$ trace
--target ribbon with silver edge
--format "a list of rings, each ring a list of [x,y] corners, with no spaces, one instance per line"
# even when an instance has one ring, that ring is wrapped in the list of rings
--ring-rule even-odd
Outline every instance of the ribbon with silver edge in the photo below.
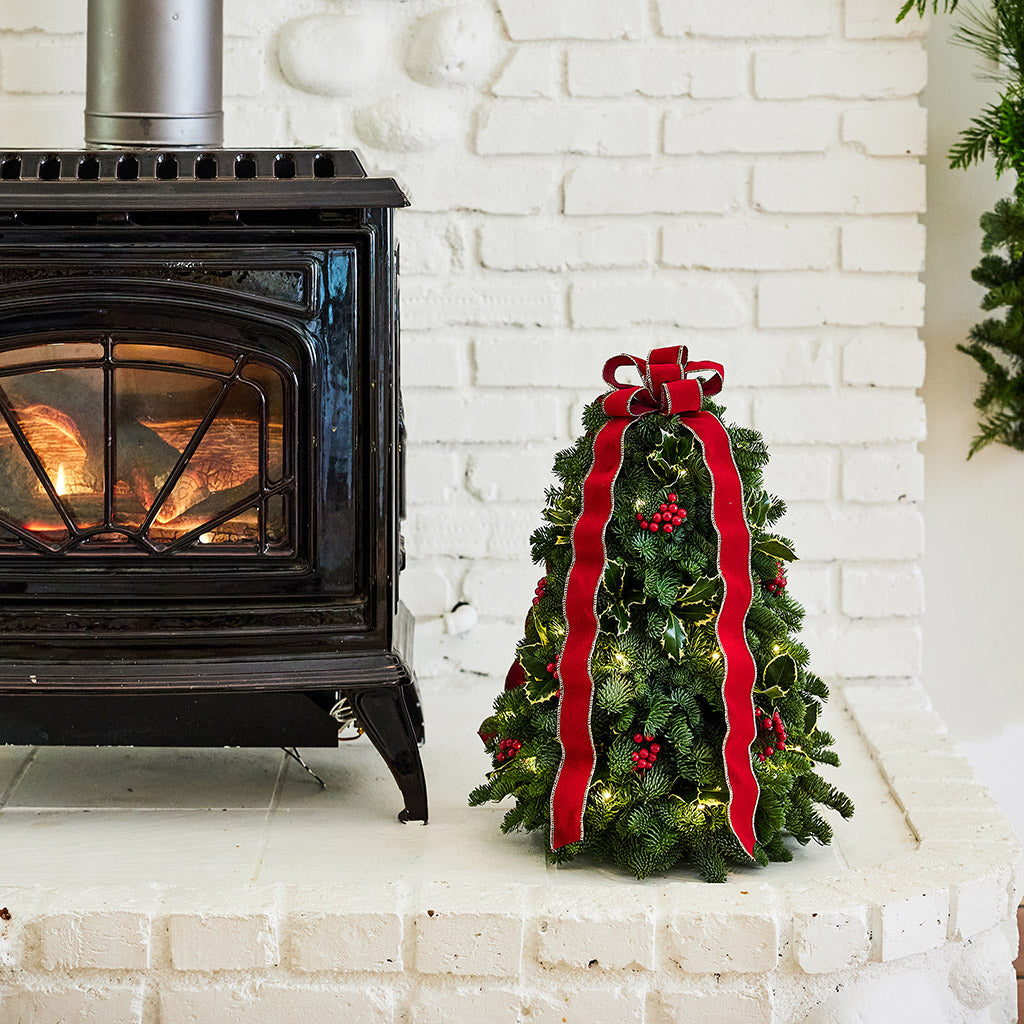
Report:
[[[624,437],[631,424],[649,413],[676,415],[699,441],[713,483],[712,516],[718,539],[718,566],[725,590],[715,629],[725,665],[722,693],[727,723],[722,755],[729,792],[728,821],[744,850],[752,856],[755,841],[754,818],[759,792],[750,757],[750,746],[757,733],[752,698],[757,669],[746,641],[745,626],[753,591],[750,564],[751,535],[745,518],[742,486],[725,428],[716,416],[701,408],[704,397],[719,393],[724,383],[724,370],[718,363],[688,362],[686,347],[669,347],[653,350],[646,361],[625,353],[607,360],[603,379],[614,389],[601,400],[608,420],[595,437],[593,462],[584,481],[582,509],[572,531],[573,558],[564,595],[566,638],[558,663],[561,692],[557,730],[563,753],[551,796],[551,850],[583,839],[583,812],[597,762],[590,717],[595,685],[589,668],[598,633],[597,596],[605,565],[604,533],[614,508],[614,485],[622,463]],[[615,373],[625,365],[635,367],[643,382],[638,386],[619,383]],[[707,379],[689,378],[690,374],[711,372]]]

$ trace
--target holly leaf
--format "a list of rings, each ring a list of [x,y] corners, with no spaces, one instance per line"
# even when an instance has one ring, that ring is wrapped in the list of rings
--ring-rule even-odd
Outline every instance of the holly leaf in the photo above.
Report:
[[[804,729],[805,733],[810,734],[815,731],[819,714],[823,706],[817,700],[810,700],[806,708],[804,722]]]
[[[686,635],[683,621],[669,611],[665,630],[662,637],[662,643],[668,657],[673,660],[680,661],[686,644]]]
[[[631,627],[631,611],[634,606],[643,604],[643,595],[638,593],[634,585],[628,565],[624,562],[610,559],[606,564],[602,582],[610,600],[610,606],[607,610],[616,621],[618,636],[628,632]]]
[[[677,604],[684,605],[714,602],[719,595],[721,581],[719,577],[700,577],[691,586],[682,591],[677,599]]]
[[[772,702],[778,701],[786,696],[785,692],[780,686],[773,686],[769,689],[757,690],[758,695]]]
[[[539,645],[527,645],[519,648],[518,657],[525,672],[536,679],[541,680],[549,679],[550,675],[547,671],[547,667],[553,660],[548,649]]]
[[[768,663],[763,674],[763,686],[765,690],[776,688],[783,692],[787,691],[796,683],[797,673],[797,664],[790,654],[781,654]]]
[[[576,517],[573,510],[554,504],[544,509],[542,513],[543,517],[549,522],[558,526],[572,526],[575,521]]]
[[[778,538],[766,538],[756,542],[753,546],[754,550],[783,561],[792,561],[797,560],[797,556],[787,544]]]
[[[752,527],[759,528],[763,526],[766,521],[772,503],[766,491],[758,490],[753,493],[748,500],[746,510],[748,524]]]
[[[673,485],[682,477],[683,463],[689,454],[693,444],[691,436],[682,437],[666,431],[662,431],[661,441],[647,459],[649,465],[655,475],[669,485]]]

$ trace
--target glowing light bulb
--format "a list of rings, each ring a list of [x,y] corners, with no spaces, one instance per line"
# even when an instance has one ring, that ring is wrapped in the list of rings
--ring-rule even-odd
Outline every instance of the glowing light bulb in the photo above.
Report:
[[[63,464],[60,464],[55,483],[55,489],[57,494],[62,496],[68,493],[67,490],[65,471]]]
[[[780,646],[777,644],[773,646],[773,653],[777,653],[781,650]]]
[[[720,654],[717,650],[712,653],[711,660],[714,661],[718,661],[720,658]]]

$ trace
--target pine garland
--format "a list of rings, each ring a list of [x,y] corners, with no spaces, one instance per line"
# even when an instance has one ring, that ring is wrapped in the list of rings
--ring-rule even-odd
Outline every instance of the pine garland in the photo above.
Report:
[[[585,839],[547,855],[557,863],[584,855],[616,864],[640,878],[684,863],[693,865],[707,881],[724,881],[729,865],[750,863],[726,821],[728,795],[722,758],[725,721],[721,690],[724,672],[714,626],[723,593],[716,563],[717,539],[711,516],[711,482],[698,445],[676,417],[651,414],[634,423],[625,436],[623,464],[615,488],[615,508],[606,532],[607,562],[597,599],[600,627],[591,667],[596,686],[591,723],[599,758],[584,813]],[[727,428],[743,485],[753,544],[754,599],[747,621],[748,642],[759,671],[755,699],[762,725],[752,755],[761,794],[756,816],[755,860],[761,864],[792,859],[782,837],[786,832],[800,842],[829,843],[833,831],[816,808],[825,805],[847,818],[854,812],[850,799],[815,773],[819,764],[838,765],[830,735],[817,727],[828,687],[808,669],[809,653],[797,638],[804,612],[786,590],[782,562],[795,558],[790,540],[771,531],[785,512],[785,503],[763,491],[762,470],[769,456],[759,433],[734,426]],[[470,794],[471,805],[514,798],[501,826],[504,832],[549,830],[549,800],[560,760],[557,726],[559,683],[555,669],[566,631],[562,600],[571,560],[571,529],[580,511],[583,480],[593,458],[593,436],[606,420],[599,401],[584,411],[585,436],[554,459],[558,485],[548,490],[543,524],[532,536],[533,558],[547,570],[517,652],[526,685],[500,693],[482,729],[494,765],[485,782]],[[637,519],[656,512],[671,492],[686,518],[670,535],[641,529]],[[704,404],[719,417],[723,409]]]

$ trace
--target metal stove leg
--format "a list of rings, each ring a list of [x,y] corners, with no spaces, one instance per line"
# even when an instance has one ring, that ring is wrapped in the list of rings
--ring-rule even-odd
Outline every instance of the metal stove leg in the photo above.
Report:
[[[360,724],[389,767],[404,797],[405,807],[399,815],[399,820],[405,822],[412,820],[427,822],[428,817],[426,785],[417,742],[418,734],[422,736],[422,723],[414,682],[410,679],[407,683],[374,687],[362,687],[344,692],[356,714]],[[410,702],[413,702],[414,714],[410,714]]]

